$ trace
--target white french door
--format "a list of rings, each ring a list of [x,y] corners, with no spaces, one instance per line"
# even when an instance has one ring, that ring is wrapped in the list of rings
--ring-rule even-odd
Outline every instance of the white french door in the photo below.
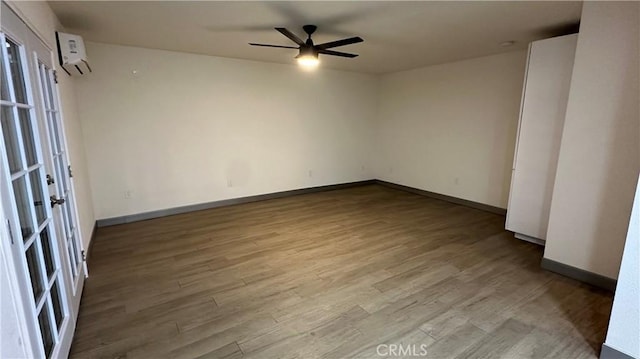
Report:
[[[77,216],[70,176],[65,142],[52,66],[52,53],[3,2],[2,5],[2,30],[0,34],[0,141],[0,190],[2,218],[6,219],[9,237],[0,244],[12,255],[13,277],[19,290],[17,301],[23,316],[28,355],[39,358],[62,358],[68,355],[75,326],[86,269],[83,263],[80,236],[77,226]]]
[[[66,140],[64,136],[64,130],[62,126],[58,98],[55,83],[55,73],[50,67],[38,60],[38,70],[41,93],[43,99],[44,117],[49,145],[51,175],[48,181],[51,185],[49,194],[52,202],[56,204],[54,208],[54,217],[58,219],[57,224],[60,241],[67,255],[70,272],[71,284],[71,306],[75,319],[77,315],[85,277],[87,273],[86,263],[84,259],[84,253],[81,247],[81,237],[77,222],[74,190],[71,184],[71,169],[68,161]]]

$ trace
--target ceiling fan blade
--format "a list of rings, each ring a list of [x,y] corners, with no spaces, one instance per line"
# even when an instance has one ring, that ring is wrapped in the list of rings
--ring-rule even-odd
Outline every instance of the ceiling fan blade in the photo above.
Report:
[[[362,38],[358,37],[353,37],[349,38],[325,43],[316,45],[315,47],[319,49],[326,49],[336,47],[343,46],[351,44],[363,42],[364,41]]]
[[[357,54],[353,54],[349,53],[335,51],[322,49],[318,49],[318,53],[323,54],[335,56],[345,57],[350,58],[354,58],[358,56]]]
[[[280,28],[276,27],[275,29],[291,40],[297,44],[301,46],[304,45],[304,41],[303,41],[297,36],[285,28]]]
[[[298,47],[290,46],[273,45],[267,44],[249,43],[249,45],[255,46],[268,47],[281,48],[294,49],[298,49]]]

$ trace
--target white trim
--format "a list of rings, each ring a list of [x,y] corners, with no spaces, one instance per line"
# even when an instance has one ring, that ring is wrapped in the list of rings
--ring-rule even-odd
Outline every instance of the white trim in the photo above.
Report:
[[[6,4],[17,16],[27,27],[43,44],[48,50],[53,52],[55,50],[47,43],[49,42],[43,34],[39,30],[24,13],[21,9],[17,4],[20,1],[8,0],[2,0],[2,2]]]
[[[6,106],[9,107],[16,107],[26,109],[30,109],[34,107],[34,106],[27,104],[18,103],[4,100],[0,100],[0,105]]]

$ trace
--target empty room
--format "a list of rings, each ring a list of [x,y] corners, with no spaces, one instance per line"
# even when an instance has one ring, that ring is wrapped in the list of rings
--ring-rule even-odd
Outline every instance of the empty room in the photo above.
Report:
[[[45,358],[442,358],[563,358],[640,359],[640,2],[587,1],[1,1],[0,24],[0,359]]]

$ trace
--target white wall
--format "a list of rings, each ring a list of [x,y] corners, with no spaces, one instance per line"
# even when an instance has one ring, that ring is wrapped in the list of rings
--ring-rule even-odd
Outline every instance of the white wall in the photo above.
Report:
[[[508,53],[433,66],[382,76],[380,94],[380,115],[377,126],[376,139],[378,158],[376,177],[383,180],[502,208],[506,208],[507,204],[526,58],[526,51]]]
[[[640,179],[635,195],[631,218],[627,235],[615,294],[614,301],[605,343],[609,346],[634,358],[640,358],[640,242]]]
[[[88,248],[95,222],[88,172],[86,163],[84,143],[81,125],[77,113],[73,80],[60,69],[57,76],[59,81],[58,88],[60,97],[62,113],[64,118],[64,128],[68,146],[70,161],[74,174],[73,183],[76,194],[76,200],[78,208],[80,229],[82,234],[83,247]],[[8,1],[8,3],[21,18],[46,44],[56,54],[55,30],[64,31],[57,18],[45,1]]]
[[[617,278],[620,261],[625,239],[640,163],[639,60],[639,3],[584,2],[581,23],[554,188],[545,253],[546,258],[611,278]]]
[[[105,44],[86,43],[93,73],[77,79],[76,86],[79,114],[83,124],[96,217],[101,219],[218,200],[323,185],[371,179],[369,167],[371,128],[375,114],[377,80],[375,76],[321,69],[315,72],[305,72],[293,65],[273,64]],[[132,198],[124,198],[127,191]]]

